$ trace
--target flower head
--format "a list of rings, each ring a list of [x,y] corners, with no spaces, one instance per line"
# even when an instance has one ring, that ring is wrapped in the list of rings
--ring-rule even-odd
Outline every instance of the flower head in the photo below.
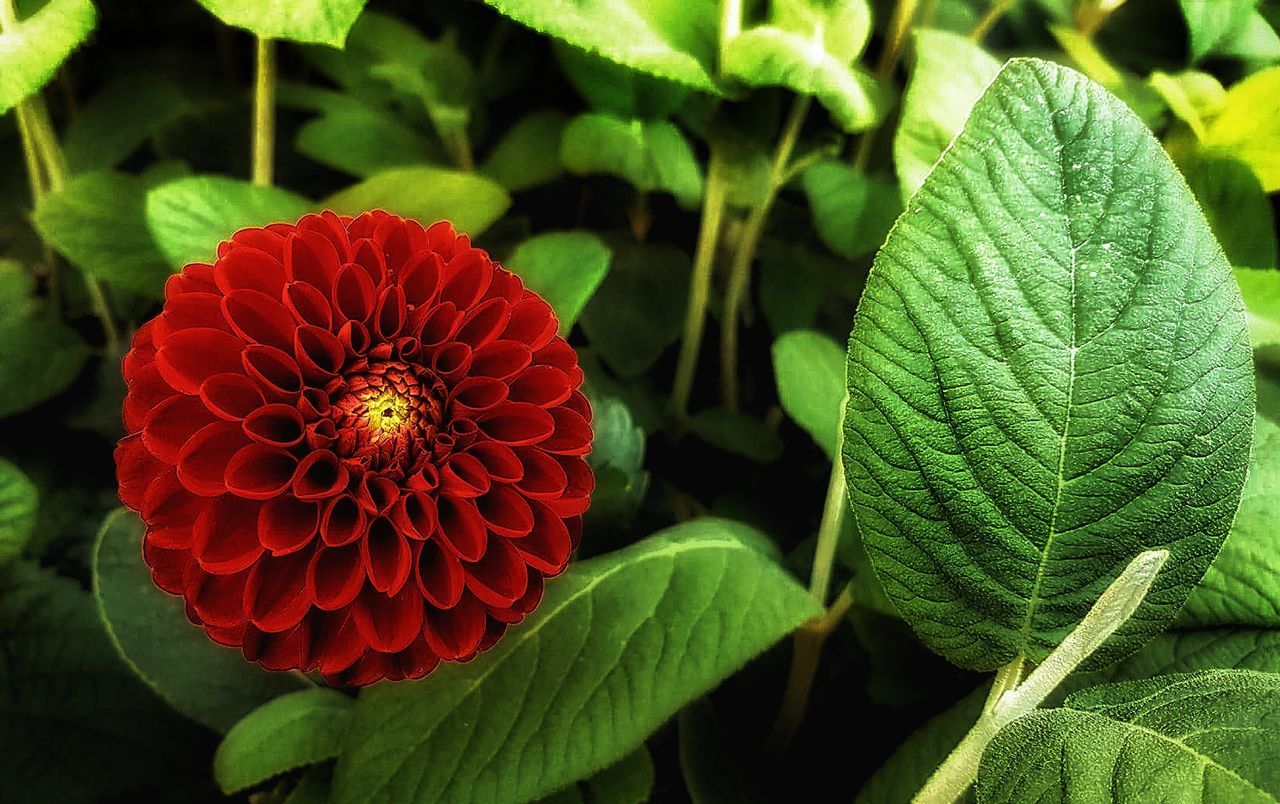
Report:
[[[184,597],[188,616],[220,644],[241,647],[246,657],[272,669],[317,670],[337,684],[421,677],[443,660],[465,661],[491,646],[539,603],[544,579],[563,571],[576,544],[594,480],[585,460],[593,434],[575,351],[561,338],[550,306],[444,221],[428,227],[377,210],[351,219],[329,212],[235,233],[210,264],[190,264],[166,284],[164,311],[139,330],[124,361],[126,431],[115,453],[121,499],[145,521],[144,556],[160,589]]]

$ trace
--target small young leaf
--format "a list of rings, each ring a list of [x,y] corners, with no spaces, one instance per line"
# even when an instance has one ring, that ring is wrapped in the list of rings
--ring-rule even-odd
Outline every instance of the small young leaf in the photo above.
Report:
[[[1229,262],[1233,265],[1255,268],[1275,268],[1277,264],[1277,246],[1276,223],[1270,202],[1257,179],[1248,166],[1234,158],[1209,152],[1182,161],[1180,166]]]
[[[64,140],[64,150],[69,167],[75,173],[113,168],[125,159],[158,130],[177,118],[187,107],[187,99],[181,89],[170,79],[149,73],[128,74],[110,83],[81,108],[68,125]]]
[[[386,169],[436,161],[443,157],[440,148],[429,139],[398,120],[391,114],[355,103],[353,107],[333,110],[304,124],[297,134],[296,145],[299,152],[324,165],[363,178]]]
[[[337,756],[354,700],[336,690],[317,688],[296,691],[276,698],[253,710],[230,729],[218,747],[213,760],[214,777],[222,791],[228,795],[250,788],[288,771]]]
[[[714,3],[683,0],[578,0],[571,5],[550,5],[542,0],[484,0],[501,13],[526,26],[639,71],[685,84],[697,89],[718,94],[719,90],[712,76],[718,38],[718,7]]]
[[[1247,470],[1254,407],[1252,366],[1243,306],[1223,255],[1174,166],[1140,120],[1112,96],[1074,71],[1037,60],[1014,60],[1002,71],[896,225],[871,271],[851,338],[844,453],[850,495],[864,542],[887,592],[927,645],[961,667],[990,670],[1021,656],[1042,661],[1137,553],[1164,547],[1172,556],[1142,606],[1091,660],[1099,666],[1128,654],[1169,624],[1225,539]]]
[[[1198,139],[1203,139],[1205,135],[1205,121],[1217,115],[1226,97],[1226,91],[1216,77],[1207,73],[1191,70],[1172,75],[1156,70],[1149,76],[1148,81],[1175,116],[1187,124]]]
[[[650,475],[644,469],[645,431],[634,422],[630,409],[618,398],[593,394],[590,398],[593,412],[592,425],[594,437],[588,460],[595,475],[596,485],[585,521],[590,533],[601,527],[611,529],[625,528],[630,524],[649,487]]]
[[[604,280],[612,260],[612,251],[595,235],[582,231],[547,232],[526,240],[505,260],[504,265],[522,278],[527,286],[538,293],[550,303],[559,321],[560,333],[568,334],[581,312]]]
[[[50,79],[74,49],[82,43],[94,27],[96,16],[95,8],[91,0],[51,0],[33,15],[0,32],[0,114],[4,113],[24,99],[40,90]]]
[[[1268,802],[1280,798],[1280,675],[1244,670],[1214,670],[1094,687],[1068,696],[1063,709],[1038,711],[1017,720],[999,732],[984,752],[977,782],[977,797],[984,803],[1106,800],[1123,804],[1160,800],[1195,802],[1230,801]]]
[[[21,555],[35,527],[39,498],[37,487],[17,466],[7,460],[0,459],[0,570]]]
[[[795,330],[780,336],[774,343],[772,353],[776,383],[782,407],[815,441],[831,457],[836,456],[840,425],[840,409],[845,390],[845,361],[842,348],[826,335],[812,330]]]
[[[171,269],[155,244],[145,218],[147,182],[142,178],[118,172],[102,171],[77,176],[57,192],[45,197],[35,211],[33,220],[42,237],[79,268],[97,279],[153,297],[159,298]]]
[[[135,514],[119,509],[107,517],[100,531],[93,557],[94,591],[102,619],[116,648],[136,673],[176,710],[216,731],[224,732],[253,709],[279,695],[298,690],[303,683],[293,675],[268,672],[245,660],[238,652],[215,644],[186,618],[182,601],[157,589],[141,552],[142,525]]]
[[[227,25],[242,28],[260,37],[321,44],[340,49],[344,46],[348,33],[368,0],[294,0],[288,4],[265,2],[258,0],[197,0],[201,5]]]
[[[1218,51],[1222,46],[1234,41],[1243,33],[1260,0],[1178,0],[1190,34],[1191,61],[1196,62]]]
[[[335,772],[333,801],[337,804],[388,802],[411,804],[442,801],[513,802],[535,799],[626,756],[684,704],[702,694],[815,613],[812,600],[796,580],[735,535],[750,529],[727,520],[712,520],[675,528],[605,556],[576,564],[549,584],[542,605],[492,649],[466,665],[444,665],[423,681],[369,688],[358,699]]]
[[[417,220],[425,226],[440,220],[450,220],[460,232],[474,236],[479,235],[505,213],[510,204],[510,198],[504,189],[489,179],[470,173],[421,165],[384,170],[328,198],[323,206],[344,214],[357,214],[372,209],[380,209]]]
[[[1267,193],[1280,190],[1280,115],[1260,112],[1280,108],[1280,65],[1253,74],[1228,89],[1221,112],[1208,127],[1203,144],[1206,148],[1220,149],[1237,157],[1251,167]]]
[[[802,182],[813,216],[814,226],[825,245],[835,253],[851,259],[870,253],[880,246],[894,221],[903,210],[898,184],[882,178],[867,176],[856,168],[840,160],[831,160],[814,165],[803,173]]]
[[[593,110],[624,118],[658,119],[666,117],[677,111],[691,92],[688,86],[634,70],[590,52],[566,44],[557,44],[555,51],[558,63],[570,82]]]
[[[1251,342],[1254,348],[1280,346],[1280,271],[1262,269],[1236,268],[1233,272],[1241,291],[1246,310]]]
[[[1001,63],[965,37],[942,31],[922,29],[915,32],[915,62],[903,101],[902,115],[894,141],[894,159],[904,200],[916,191],[944,150],[961,128],[974,104],[999,71]]]
[[[564,130],[561,148],[561,158],[566,169],[575,174],[608,174],[624,179],[639,190],[647,192],[662,191],[671,193],[685,207],[695,207],[701,198],[703,186],[702,172],[689,142],[675,125],[666,121],[626,120],[602,113],[586,113],[572,120]]]
[[[310,202],[288,191],[273,186],[256,186],[244,181],[226,177],[207,175],[183,177],[162,184],[147,193],[145,205],[146,220],[156,244],[174,268],[180,268],[190,262],[211,261],[215,257],[218,244],[242,228],[296,220],[311,206]]]
[[[479,169],[481,174],[494,180],[513,193],[550,182],[561,176],[564,168],[561,159],[562,137],[568,116],[557,110],[546,110],[532,113],[516,122],[493,148]]]
[[[781,457],[785,446],[774,429],[757,417],[721,408],[712,408],[700,412],[689,418],[686,424],[690,433],[719,448],[748,458],[759,463],[770,463]]]
[[[624,377],[637,377],[657,361],[664,349],[678,338],[682,327],[690,269],[689,257],[679,250],[666,245],[626,245],[617,248],[610,272],[583,311],[579,322],[591,344],[612,370]]]

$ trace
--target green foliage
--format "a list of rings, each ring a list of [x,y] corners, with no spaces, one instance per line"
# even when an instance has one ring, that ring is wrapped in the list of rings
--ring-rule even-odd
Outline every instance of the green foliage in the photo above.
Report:
[[[675,125],[663,120],[625,119],[602,113],[586,113],[571,120],[564,129],[561,145],[561,159],[566,169],[580,175],[603,173],[621,178],[643,192],[670,192],[683,205],[691,207],[698,203],[703,189],[702,172],[689,142]]]
[[[383,170],[356,184],[329,197],[322,206],[341,213],[355,214],[372,209],[381,209],[429,223],[449,219],[459,231],[475,236],[480,234],[504,213],[510,204],[510,198],[504,189],[488,179],[474,174],[422,165]]]
[[[225,24],[245,29],[260,37],[324,44],[336,48],[342,48],[351,28],[368,0],[295,0],[287,4],[263,3],[256,0],[196,0]]]
[[[1192,61],[1197,61],[1220,50],[1238,39],[1254,15],[1259,0],[1178,0],[1189,29]]]
[[[336,691],[327,689],[307,689],[280,696],[255,709],[233,726],[223,739],[214,757],[213,772],[219,787],[228,795],[247,789],[290,770],[319,762],[337,756],[354,700]]]
[[[723,450],[740,455],[760,463],[770,463],[781,457],[785,447],[776,432],[765,422],[754,416],[721,408],[711,408],[698,413],[688,419],[687,424],[690,433]]]
[[[30,277],[16,264],[0,258],[0,298],[5,302],[0,308],[0,418],[30,409],[63,391],[78,376],[88,357],[88,347],[76,332],[53,317],[47,305],[32,297],[33,289]]]
[[[566,77],[593,110],[624,118],[660,119],[668,116],[678,110],[691,93],[687,86],[634,70],[588,51],[558,43],[555,50],[557,60]]]
[[[1269,201],[1257,179],[1247,165],[1231,157],[1215,155],[1210,152],[1184,161],[1181,166],[1188,181],[1230,263],[1234,265],[1256,268],[1275,268],[1277,264],[1276,222]]]
[[[36,524],[36,517],[39,501],[38,489],[19,467],[4,459],[0,459],[0,572],[21,555],[31,536]]]
[[[1269,193],[1280,190],[1280,116],[1257,113],[1261,109],[1275,109],[1280,102],[1280,67],[1274,67],[1254,74],[1229,88],[1219,113],[1208,127],[1203,142],[1206,148],[1223,150],[1249,165],[1257,176],[1264,190]]]
[[[191,262],[207,262],[214,258],[217,244],[241,228],[279,221],[293,221],[305,213],[310,205],[305,199],[280,188],[255,186],[247,182],[221,176],[188,176],[166,182],[148,191],[145,202],[145,219],[156,244],[174,269]]]
[[[1280,346],[1280,271],[1237,268],[1233,271],[1245,303],[1251,341],[1254,348]]]
[[[977,796],[982,802],[1067,801],[1109,800],[1120,803],[1159,800],[1268,802],[1280,797],[1280,675],[1242,670],[1217,670],[1095,687],[1068,696],[1064,708],[1030,714],[1002,730],[984,753],[977,785]],[[1251,738],[1240,740],[1242,730]]]
[[[802,176],[802,184],[810,205],[815,229],[825,245],[835,253],[847,258],[860,257],[873,251],[881,245],[893,222],[903,210],[897,184],[884,178],[867,176],[856,168],[837,160],[828,160],[807,169]]]
[[[585,804],[589,802],[608,802],[612,804],[642,804],[649,801],[654,783],[654,767],[648,750],[642,747],[626,756],[621,760],[588,778],[540,800],[541,804]]]
[[[105,629],[116,648],[136,674],[181,714],[222,733],[260,704],[298,688],[302,682],[295,676],[268,672],[248,662],[236,651],[212,643],[201,630],[186,619],[182,601],[159,590],[152,581],[150,571],[142,559],[142,525],[135,514],[120,509],[108,516],[102,527],[93,556],[94,592]]]
[[[489,5],[523,25],[636,70],[710,92],[717,91],[711,68],[716,48],[718,15],[717,4],[708,0],[583,0],[570,6],[549,5],[539,0],[485,0]]]
[[[813,614],[813,603],[802,587],[736,535],[744,526],[722,521],[702,524],[696,537],[680,526],[603,557],[578,563],[548,588],[541,607],[494,648],[467,665],[442,667],[424,681],[368,689],[357,702],[335,773],[333,802],[521,801],[541,796],[624,757],[684,704],[703,693]]]
[[[1069,69],[1019,59],[1003,69],[890,235],[869,278],[849,346],[849,405],[845,425],[845,462],[850,494],[867,549],[887,592],[927,645],[961,666],[991,670],[1017,657],[1042,660],[1132,557],[1144,549],[1167,548],[1173,557],[1135,617],[1123,626],[1093,660],[1100,664],[1131,652],[1170,622],[1224,539],[1243,484],[1250,442],[1254,392],[1243,307],[1222,255],[1185,185],[1144,125],[1115,98]]]
[[[18,21],[15,26],[1,25],[0,38],[0,115],[42,88],[67,58],[88,36],[95,26],[96,14],[92,0],[51,0],[32,15]]]
[[[591,398],[594,436],[589,462],[595,476],[596,486],[592,498],[592,506],[587,515],[588,527],[616,527],[629,525],[649,488],[651,475],[644,469],[645,447],[645,431],[635,423],[631,411],[624,402],[616,398],[592,394]]]
[[[687,255],[673,247],[654,245],[632,245],[615,249],[614,260],[608,275],[582,313],[580,324],[592,346],[614,371],[624,377],[634,377],[648,369],[679,336],[684,310],[684,292],[687,287],[690,268]]]
[[[554,109],[532,113],[516,122],[493,148],[479,168],[480,173],[497,182],[511,192],[523,190],[553,181],[563,173],[563,165],[561,161],[562,137],[569,116]]]
[[[521,277],[527,286],[538,293],[551,304],[558,318],[561,334],[568,334],[578,317],[607,275],[612,258],[612,252],[596,235],[581,231],[546,232],[523,242],[503,264]]]
[[[828,455],[834,458],[838,451],[841,402],[845,392],[845,362],[842,348],[826,335],[812,330],[793,330],[775,340],[772,351],[775,377],[782,408],[801,426]]]
[[[388,113],[361,105],[334,109],[310,121],[299,129],[296,144],[299,152],[320,163],[340,171],[364,178],[390,168],[405,167],[432,161],[439,157],[439,147],[426,137]]]
[[[77,173],[114,168],[134,152],[155,133],[178,117],[189,108],[188,98],[176,83],[167,78],[146,73],[140,73],[117,79],[102,89],[81,109],[68,125],[64,139],[64,150],[70,170]]]

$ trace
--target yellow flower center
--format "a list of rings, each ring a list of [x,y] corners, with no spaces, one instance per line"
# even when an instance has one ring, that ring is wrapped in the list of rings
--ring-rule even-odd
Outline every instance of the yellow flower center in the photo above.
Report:
[[[378,438],[393,435],[402,430],[411,422],[411,404],[407,396],[388,386],[365,400],[367,428]]]

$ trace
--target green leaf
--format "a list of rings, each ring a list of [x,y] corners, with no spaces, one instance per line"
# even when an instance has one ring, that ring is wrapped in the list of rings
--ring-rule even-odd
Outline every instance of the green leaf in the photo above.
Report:
[[[586,113],[571,120],[563,132],[561,158],[566,169],[578,175],[603,174],[617,176],[644,192],[670,192],[681,205],[691,209],[698,204],[702,194],[703,176],[691,145],[675,125],[664,120],[645,121],[638,119],[628,120],[601,113]]]
[[[357,104],[350,108],[336,109],[306,123],[298,131],[296,145],[299,152],[320,163],[340,171],[364,178],[386,169],[436,161],[442,157],[440,147],[390,114]]]
[[[654,768],[648,749],[642,746],[618,762],[584,780],[540,800],[540,804],[583,804],[587,802],[600,802],[610,804],[644,804],[650,800],[654,781]]]
[[[1215,155],[1211,152],[1184,160],[1180,166],[1213,231],[1231,264],[1256,268],[1275,268],[1277,264],[1277,247],[1276,224],[1270,203],[1257,179],[1247,165],[1229,156]]]
[[[569,116],[557,110],[544,110],[526,115],[509,128],[479,168],[480,173],[504,186],[508,191],[516,192],[550,182],[560,177],[564,169],[561,161],[562,135]]]
[[[679,336],[683,322],[690,268],[689,256],[674,247],[654,244],[628,245],[616,247],[613,264],[608,275],[585,308],[579,322],[589,341],[612,370],[624,377],[635,377],[644,373]]]
[[[254,708],[275,697],[298,689],[303,683],[294,675],[268,672],[244,659],[238,652],[215,644],[185,617],[183,601],[157,589],[141,556],[142,524],[134,514],[121,509],[108,516],[99,534],[93,557],[94,591],[102,619],[115,646],[134,671],[177,711],[215,730],[223,733]]]
[[[244,181],[221,176],[204,175],[178,178],[148,191],[145,204],[145,217],[156,244],[172,266],[179,268],[189,263],[214,260],[218,244],[242,228],[296,220],[311,207],[310,202],[288,191],[273,186],[256,186]]]
[[[172,713],[124,667],[110,644],[94,610],[92,598],[73,581],[21,560],[0,571],[0,645],[4,645],[4,671],[0,676],[0,784],[0,799],[9,804],[82,804],[110,800],[153,800],[140,792],[185,778],[191,784],[202,751],[207,750],[198,729]]]
[[[871,31],[872,15],[868,0],[774,0],[771,4],[771,21],[773,25],[811,41],[837,60],[847,64],[857,58],[864,48]]]
[[[830,160],[815,165],[802,173],[802,186],[809,201],[815,228],[824,244],[835,253],[850,259],[868,254],[880,246],[894,221],[903,210],[897,184],[884,178],[866,176],[858,169],[840,160]]]
[[[180,116],[187,107],[187,99],[181,89],[170,79],[148,73],[134,73],[112,81],[77,112],[67,127],[64,139],[64,150],[69,167],[75,173],[113,168],[124,160],[157,131]]]
[[[227,25],[244,29],[260,37],[321,44],[340,49],[344,46],[348,33],[359,16],[367,0],[295,0],[287,4],[264,2],[257,0],[197,0],[201,5]]]
[[[985,803],[1079,801],[1145,802],[1154,800],[1272,802],[1280,796],[1280,675],[1243,670],[1216,670],[1094,687],[1068,696],[1063,709],[1033,712],[1001,730],[984,752],[977,782],[977,798]]]
[[[1252,65],[1266,66],[1280,60],[1280,34],[1262,13],[1254,12],[1249,18],[1237,37],[1220,45],[1218,51],[1220,55],[1240,59]]]
[[[1259,112],[1280,107],[1280,65],[1253,74],[1228,89],[1221,111],[1208,127],[1203,143],[1206,148],[1220,149],[1236,157],[1250,166],[1268,194],[1280,190],[1280,115]]]
[[[484,0],[501,13],[528,27],[641,72],[682,83],[697,89],[719,94],[712,74],[718,40],[718,4],[709,0],[577,0],[572,5],[548,4],[543,0]]]
[[[557,315],[561,335],[569,332],[583,309],[604,280],[612,260],[612,251],[596,235],[583,231],[566,231],[541,234],[522,242],[504,263],[507,268],[520,276],[527,286],[549,302]]]
[[[147,183],[143,178],[117,172],[103,171],[78,175],[60,190],[45,197],[35,211],[33,220],[42,237],[87,274],[105,282],[158,298],[171,271],[148,229],[145,214]]]
[[[1138,680],[1171,673],[1181,673],[1211,669],[1245,669],[1280,674],[1280,630],[1240,628],[1213,628],[1187,631],[1178,630],[1168,631],[1154,638],[1138,652],[1115,666],[1099,673],[1079,674],[1088,677],[1099,676],[1108,681]],[[1072,686],[1078,690],[1084,686]]]
[[[33,288],[30,276],[15,263],[0,258],[0,339],[0,418],[30,409],[61,392],[77,378],[89,355],[89,348],[76,332],[55,318],[46,305],[31,298]]]
[[[1280,628],[1280,552],[1276,544],[1276,523],[1280,521],[1280,425],[1263,415],[1257,415],[1255,423],[1254,443],[1249,474],[1229,537],[1201,582],[1188,599],[1179,617],[1179,625],[1200,626],[1240,625]]]
[[[592,505],[586,515],[588,533],[594,533],[597,527],[624,528],[629,525],[649,488],[650,474],[644,470],[645,431],[634,422],[631,411],[622,400],[593,393],[589,396],[593,412],[592,423],[594,438],[588,460],[595,476],[596,486],[592,496]]]
[[[812,95],[827,109],[836,125],[848,132],[860,132],[872,127],[883,117],[891,102],[891,94],[870,74],[827,51],[820,42],[774,25],[764,25],[750,29],[733,38],[726,47],[723,67],[724,73],[751,87],[778,86],[786,87],[799,94]]]
[[[1018,59],[1004,68],[892,231],[869,276],[851,338],[844,455],[850,494],[864,542],[887,592],[927,645],[962,667],[993,670],[1020,655],[1039,663],[1137,553],[1164,547],[1172,555],[1141,607],[1091,660],[1098,665],[1119,659],[1168,625],[1222,544],[1238,502],[1249,455],[1253,409],[1252,362],[1242,304],[1225,260],[1185,184],[1145,126],[1119,101],[1072,70],[1040,61]]]
[[[17,466],[7,460],[0,458],[0,570],[20,556],[35,528],[39,499],[37,487]]]
[[[95,25],[96,13],[92,0],[51,0],[37,12],[0,33],[0,115],[27,97],[39,91],[50,79],[75,48],[85,40]]]
[[[947,146],[961,129],[973,106],[1000,69],[1000,62],[965,37],[943,31],[920,29],[915,36],[915,62],[903,100],[902,116],[894,140],[894,160],[904,200],[916,191]]]
[[[657,119],[666,117],[678,110],[690,93],[688,86],[633,70],[590,52],[569,45],[558,44],[555,49],[557,60],[566,77],[593,110],[625,118]]]
[[[1187,124],[1198,139],[1203,139],[1206,133],[1204,121],[1216,116],[1226,98],[1226,91],[1218,80],[1210,74],[1191,70],[1172,75],[1157,70],[1152,72],[1147,80],[1175,116]]]
[[[1280,271],[1265,269],[1236,268],[1233,272],[1241,291],[1245,305],[1251,341],[1254,347],[1280,346]]]
[[[374,209],[380,209],[417,220],[425,225],[441,220],[450,220],[460,232],[474,236],[479,235],[505,213],[510,204],[510,198],[504,189],[492,181],[476,174],[421,165],[384,170],[328,198],[323,205],[340,213],[355,214]]]
[[[1244,30],[1258,5],[1258,0],[1178,0],[1189,29],[1191,60],[1196,62],[1211,54],[1218,52],[1219,48],[1237,39]]]
[[[214,777],[222,791],[228,795],[250,788],[288,771],[337,756],[354,700],[336,690],[317,688],[293,692],[274,699],[255,709],[233,726],[219,745],[213,761]]]
[[[770,463],[783,456],[784,444],[774,429],[757,417],[719,407],[701,411],[688,419],[686,425],[690,433],[719,448],[743,456],[760,463]]]
[[[812,330],[793,330],[775,339],[772,350],[775,378],[782,407],[813,439],[831,458],[837,454],[840,426],[840,409],[845,390],[845,361],[842,348],[826,335]]]
[[[779,567],[736,536],[747,527],[721,520],[675,527],[617,552],[574,565],[561,577],[550,582],[541,606],[494,647],[465,666],[445,665],[422,681],[369,688],[359,698],[335,773],[333,803],[466,801],[513,802],[537,798],[623,758],[687,702],[701,695],[816,612],[808,593]]]

